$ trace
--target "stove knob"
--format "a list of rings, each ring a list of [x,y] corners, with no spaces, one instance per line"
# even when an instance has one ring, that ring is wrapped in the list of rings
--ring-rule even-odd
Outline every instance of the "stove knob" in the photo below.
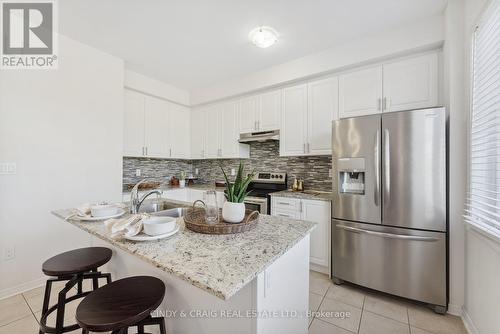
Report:
[[[282,179],[283,177],[283,175],[279,175],[279,178]]]
[[[275,175],[271,175],[271,178],[275,178]]]

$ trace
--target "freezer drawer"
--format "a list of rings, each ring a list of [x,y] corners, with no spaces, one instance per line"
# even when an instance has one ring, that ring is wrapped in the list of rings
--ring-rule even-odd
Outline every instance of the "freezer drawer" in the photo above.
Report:
[[[447,306],[446,272],[446,233],[420,231],[376,225],[333,220],[332,229],[332,275],[337,278],[387,293],[436,305]]]

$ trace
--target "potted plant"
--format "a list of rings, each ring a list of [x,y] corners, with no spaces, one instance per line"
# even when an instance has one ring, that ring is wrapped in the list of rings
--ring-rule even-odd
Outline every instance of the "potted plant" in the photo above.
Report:
[[[185,171],[181,171],[180,175],[179,184],[180,187],[185,187],[186,172]]]
[[[245,212],[245,206],[244,201],[249,192],[247,189],[249,184],[254,176],[253,172],[247,175],[245,179],[243,176],[244,170],[244,165],[240,162],[238,170],[234,183],[230,182],[222,166],[220,165],[222,171],[226,182],[226,187],[224,194],[227,201],[224,204],[222,210],[222,214],[224,221],[231,223],[239,223],[244,220]]]

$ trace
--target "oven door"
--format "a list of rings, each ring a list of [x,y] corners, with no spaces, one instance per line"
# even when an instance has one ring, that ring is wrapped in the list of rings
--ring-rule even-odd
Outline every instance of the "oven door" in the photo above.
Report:
[[[244,202],[246,209],[253,211],[257,211],[262,214],[267,214],[267,200],[266,198],[254,197],[249,196],[247,197],[246,197]]]

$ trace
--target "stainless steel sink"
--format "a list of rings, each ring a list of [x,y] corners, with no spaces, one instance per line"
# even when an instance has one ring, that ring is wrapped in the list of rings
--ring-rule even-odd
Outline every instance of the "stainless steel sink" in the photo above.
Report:
[[[153,199],[151,200],[147,200],[142,203],[139,210],[140,213],[154,213],[171,209],[178,207],[178,205],[174,205],[170,203],[167,202],[169,201]]]
[[[166,210],[155,212],[150,215],[154,216],[167,217],[171,217],[178,218],[184,216],[184,215],[186,208],[180,207],[175,207],[177,208],[173,208]]]

